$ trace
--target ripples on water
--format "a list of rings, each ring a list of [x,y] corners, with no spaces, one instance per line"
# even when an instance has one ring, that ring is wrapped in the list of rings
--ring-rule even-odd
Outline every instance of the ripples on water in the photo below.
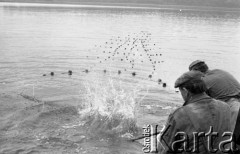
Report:
[[[197,59],[205,59],[212,68],[221,68],[227,70],[240,79],[240,75],[235,66],[239,66],[240,32],[240,17],[239,12],[222,12],[182,11],[150,9],[138,9],[134,8],[128,9],[119,8],[89,7],[84,6],[74,7],[17,5],[1,4],[0,9],[0,87],[0,124],[0,153],[110,153],[142,153],[142,142],[129,142],[128,139],[140,135],[144,125],[153,123],[163,125],[169,113],[181,104],[182,100],[172,87],[175,80],[180,74],[186,71],[190,62]],[[163,82],[167,82],[167,88],[162,88]],[[72,70],[73,74],[69,77],[68,70]],[[50,76],[50,72],[54,72],[54,76]]]

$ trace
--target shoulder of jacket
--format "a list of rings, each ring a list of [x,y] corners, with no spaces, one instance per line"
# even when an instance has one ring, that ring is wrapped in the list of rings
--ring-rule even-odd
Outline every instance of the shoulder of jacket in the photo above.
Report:
[[[220,100],[214,99],[213,97],[212,101],[218,104],[225,106],[229,106],[227,103]]]
[[[170,117],[174,118],[172,117],[176,118],[175,119],[179,116],[185,113],[184,109],[185,107],[186,106],[182,106],[178,108],[172,112],[169,116]]]

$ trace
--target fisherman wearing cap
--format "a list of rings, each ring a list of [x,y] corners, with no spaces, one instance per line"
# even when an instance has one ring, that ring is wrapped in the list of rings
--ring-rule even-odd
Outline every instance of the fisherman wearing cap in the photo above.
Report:
[[[189,70],[193,70],[200,71],[205,74],[204,75],[203,79],[206,85],[207,89],[206,93],[211,97],[225,102],[230,106],[231,112],[231,131],[234,132],[236,139],[238,140],[237,143],[240,144],[240,136],[239,138],[240,132],[240,117],[239,113],[240,103],[240,83],[229,73],[225,71],[219,69],[209,70],[207,65],[206,65],[204,61],[199,60],[195,60],[197,61],[192,62],[189,67]]]
[[[232,98],[240,98],[240,83],[229,73],[225,71],[219,69],[209,70],[207,65],[206,65],[204,61],[197,60],[193,62],[192,62],[189,67],[189,70],[195,70],[200,71],[205,74],[205,77],[203,79],[207,87],[207,93],[213,98],[221,100],[226,102]]]
[[[213,152],[218,154],[223,153],[219,148],[219,144],[223,139],[222,137],[218,137],[213,140],[211,140],[210,147],[209,146],[207,137],[196,139],[196,135],[194,135],[194,131],[198,133],[202,132],[206,134],[211,131],[211,127],[214,132],[217,132],[222,135],[225,131],[226,132],[230,130],[230,109],[228,105],[222,101],[216,100],[210,97],[205,93],[206,87],[202,79],[203,74],[198,71],[190,71],[185,73],[175,81],[175,88],[179,88],[180,92],[185,102],[182,107],[181,107],[176,110],[171,114],[169,116],[165,129],[162,133],[160,140],[159,152],[160,154],[175,153],[186,153],[184,154],[197,153],[203,154],[212,153],[216,148],[218,151]],[[228,145],[225,147],[229,147]]]

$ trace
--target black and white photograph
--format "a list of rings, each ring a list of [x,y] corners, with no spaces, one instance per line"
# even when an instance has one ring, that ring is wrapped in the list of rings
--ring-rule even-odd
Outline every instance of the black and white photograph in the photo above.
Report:
[[[240,154],[240,5],[240,0],[0,0],[0,154],[143,154],[148,153],[167,154]]]

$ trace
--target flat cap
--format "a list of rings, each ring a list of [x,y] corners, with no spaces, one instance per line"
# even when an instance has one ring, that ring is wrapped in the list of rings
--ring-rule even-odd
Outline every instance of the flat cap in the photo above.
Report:
[[[197,79],[201,79],[204,75],[203,73],[199,71],[196,71],[192,70],[194,71],[189,71],[180,76],[176,81],[174,87],[177,88],[181,86],[183,84],[191,80]]]
[[[189,66],[189,70],[193,70],[191,69],[196,65],[200,63],[205,63],[205,62],[200,60],[196,60],[192,62]]]

